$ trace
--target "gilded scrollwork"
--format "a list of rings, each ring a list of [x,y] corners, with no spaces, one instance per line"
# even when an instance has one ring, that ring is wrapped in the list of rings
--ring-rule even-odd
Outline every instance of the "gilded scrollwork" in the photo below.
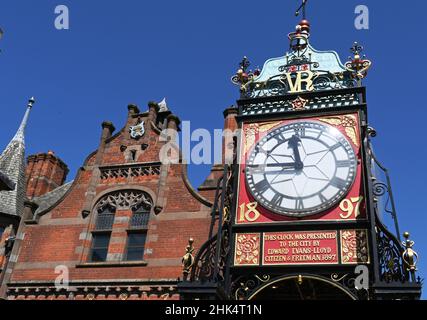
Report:
[[[343,264],[362,263],[369,263],[369,256],[367,230],[341,230],[341,259]]]
[[[244,153],[246,154],[254,144],[256,140],[256,136],[259,132],[259,125],[257,124],[250,124],[246,126],[245,131],[245,142],[244,144],[245,148]]]

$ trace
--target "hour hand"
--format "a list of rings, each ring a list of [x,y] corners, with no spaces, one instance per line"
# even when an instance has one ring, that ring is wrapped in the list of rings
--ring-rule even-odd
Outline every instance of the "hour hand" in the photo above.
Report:
[[[290,149],[291,148],[293,151],[296,165],[295,168],[298,169],[302,169],[303,167],[303,162],[302,162],[298,147],[301,142],[301,140],[299,136],[295,135],[293,135],[290,139],[288,143]]]

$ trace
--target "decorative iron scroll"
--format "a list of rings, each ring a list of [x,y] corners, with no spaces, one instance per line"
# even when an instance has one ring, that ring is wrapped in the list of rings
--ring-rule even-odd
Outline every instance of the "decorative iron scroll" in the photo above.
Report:
[[[330,279],[334,282],[344,287],[355,295],[360,300],[369,300],[369,291],[367,290],[362,289],[358,290],[356,287],[355,283],[356,279],[353,273],[333,273],[330,275]]]
[[[329,59],[324,56],[322,58],[322,53],[314,51],[308,44],[308,35],[305,35],[305,45],[296,47],[291,45],[291,51],[277,63],[282,63],[284,64],[274,66],[270,63],[264,67],[268,71],[264,71],[270,76],[262,76],[260,69],[248,70],[250,63],[246,57],[240,62],[238,71],[231,79],[232,82],[240,87],[241,99],[277,96],[282,96],[291,93],[317,91],[350,88],[356,87],[359,83],[356,81],[361,77],[355,77],[354,74],[365,74],[365,70],[370,66],[367,66],[362,71],[358,64],[362,64],[366,60],[362,60],[356,56],[360,60],[352,60],[348,67],[343,67],[337,59],[330,64],[325,63],[321,65],[320,61]],[[293,34],[291,38],[295,38],[298,32]],[[313,61],[313,55],[315,55],[315,59],[319,59],[319,61]],[[332,68],[333,70],[321,69],[324,68]],[[335,68],[331,66],[335,64]]]
[[[200,249],[195,259],[191,273],[190,281],[200,281],[202,282],[209,281],[214,277],[215,262],[216,260],[216,254],[215,256],[216,251],[217,235],[210,239],[206,242],[204,244]]]
[[[279,279],[283,279],[283,274],[248,274],[237,277],[232,283],[230,299],[237,300],[247,300],[253,296],[260,288],[269,286],[279,282]],[[366,290],[357,290],[355,287],[355,276],[347,273],[343,274],[334,273],[329,275],[325,274],[316,275],[316,278],[332,283],[335,283],[337,287],[342,287],[342,289],[348,291],[354,297],[364,300],[369,299],[369,292]],[[295,285],[301,285],[306,279],[307,275],[289,274],[289,279],[295,280]]]
[[[415,279],[415,270],[407,270],[407,264],[404,260],[405,254],[405,249],[400,240],[400,233],[392,190],[388,170],[378,161],[373,152],[372,147],[369,141],[368,148],[368,154],[370,158],[372,182],[372,187],[376,227],[376,233],[378,253],[380,281],[388,283],[395,282],[413,282],[420,281]],[[388,216],[392,218],[394,225],[396,235],[389,231],[384,221]],[[368,131],[369,136],[374,137],[376,134],[375,129],[369,128]],[[380,181],[379,176],[384,176]]]
[[[153,205],[153,202],[150,196],[146,193],[142,191],[138,190],[120,190],[106,195],[99,200],[95,208],[99,212],[103,211],[107,207],[113,208],[117,210],[126,210],[130,209],[135,210],[142,206],[145,210],[150,210]]]
[[[218,233],[212,236],[200,249],[195,259],[194,265],[191,272],[190,281],[195,281],[206,282],[213,281],[223,285],[226,278],[226,268],[231,252],[230,240],[231,230],[231,219],[230,214],[234,196],[233,192],[234,178],[232,171],[227,165],[224,170],[224,174],[218,183],[218,188],[216,196],[216,201],[212,213],[212,226],[217,223],[218,227]]]
[[[272,276],[267,274],[259,275],[249,275],[241,276],[234,280],[232,285],[231,292],[232,293],[231,298],[235,300],[247,300],[252,294],[256,289],[264,285],[272,280]]]
[[[160,174],[160,164],[139,164],[141,165],[120,166],[102,167],[100,168],[101,174],[101,179],[106,179],[125,178],[145,176],[158,175]]]
[[[409,280],[408,275],[404,268],[404,264],[402,259],[403,249],[399,244],[396,238],[379,222],[377,233],[377,240],[379,261],[380,271],[380,280],[388,283],[391,282],[405,282]]]
[[[282,73],[282,74],[274,76],[264,82],[254,82],[250,81],[245,85],[245,90],[241,91],[241,98],[253,98],[279,96],[295,92],[291,88],[287,79],[287,73]],[[312,86],[308,89],[303,91],[317,91],[338,89],[351,88],[356,87],[356,83],[351,77],[351,72],[346,72],[335,74],[325,70],[316,70],[312,79]],[[282,72],[286,70],[286,66],[281,66],[278,71]],[[293,74],[290,79],[294,78]]]

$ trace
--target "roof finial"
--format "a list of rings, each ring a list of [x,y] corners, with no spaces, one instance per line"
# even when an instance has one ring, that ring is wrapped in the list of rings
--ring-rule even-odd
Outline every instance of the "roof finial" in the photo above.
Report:
[[[33,97],[31,97],[28,102],[28,105],[26,105],[30,108],[32,108],[32,107],[35,102],[35,98]]]
[[[303,19],[304,21],[306,18],[306,5],[308,0],[302,0],[302,3],[298,9],[296,10],[295,15],[295,16],[299,16],[302,9]]]

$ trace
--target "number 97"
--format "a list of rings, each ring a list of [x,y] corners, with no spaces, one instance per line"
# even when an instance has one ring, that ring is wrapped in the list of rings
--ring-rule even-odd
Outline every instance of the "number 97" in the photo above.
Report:
[[[354,218],[357,218],[360,214],[360,205],[365,197],[361,196],[359,197],[351,197],[350,199],[346,199],[342,200],[339,206],[343,213],[340,213],[340,217],[343,219],[349,219],[353,214],[354,212]]]

